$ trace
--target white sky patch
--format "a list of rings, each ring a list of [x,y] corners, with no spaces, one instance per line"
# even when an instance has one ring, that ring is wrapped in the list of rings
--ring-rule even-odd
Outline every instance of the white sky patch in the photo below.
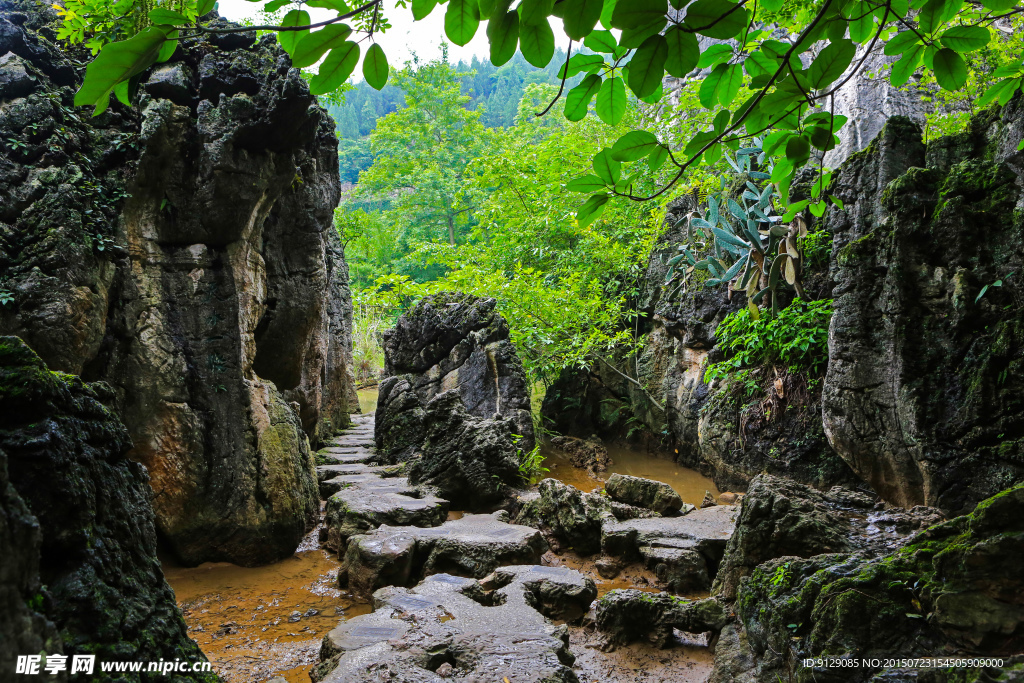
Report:
[[[375,35],[375,40],[383,48],[391,66],[401,68],[405,62],[411,60],[414,51],[422,61],[432,60],[440,55],[440,45],[444,36],[444,5],[438,5],[429,16],[420,21],[413,21],[411,8],[397,8],[392,0],[385,0],[385,15],[393,27],[385,33]],[[449,61],[454,64],[462,60],[469,63],[474,55],[483,61],[489,58],[489,47],[485,33],[486,23],[481,21],[481,25],[471,42],[462,47],[449,43]],[[236,21],[245,18],[257,19],[257,13],[264,3],[244,0],[218,0],[218,10],[223,17]],[[310,13],[312,22],[322,21],[338,15],[328,9],[306,8]],[[353,81],[362,81],[361,61],[353,74]],[[558,40],[561,29],[560,20],[556,33],[556,42],[568,41],[563,33]],[[366,53],[366,41],[360,43],[361,55]]]

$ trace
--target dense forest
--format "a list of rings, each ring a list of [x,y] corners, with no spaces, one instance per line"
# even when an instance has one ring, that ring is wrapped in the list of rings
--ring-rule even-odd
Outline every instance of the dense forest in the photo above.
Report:
[[[551,64],[543,69],[532,66],[520,55],[498,68],[488,61],[475,58],[468,64],[461,60],[453,69],[460,79],[461,91],[468,99],[463,106],[468,109],[481,112],[480,122],[487,128],[509,127],[514,125],[525,88],[532,84],[558,84],[557,67],[565,58],[564,51],[558,49]],[[371,165],[373,159],[368,138],[375,128],[378,120],[406,105],[403,90],[395,85],[388,85],[377,91],[364,80],[346,87],[340,104],[328,104],[327,109],[338,126],[340,171],[343,182],[356,184],[360,173]],[[440,60],[447,62],[447,47],[443,44]],[[411,63],[415,66],[421,61],[417,55]]]

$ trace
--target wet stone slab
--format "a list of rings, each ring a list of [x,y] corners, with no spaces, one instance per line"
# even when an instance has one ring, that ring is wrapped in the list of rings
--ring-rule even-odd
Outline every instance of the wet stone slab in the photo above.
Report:
[[[389,586],[373,593],[374,612],[341,623],[323,639],[319,669],[325,683],[366,683],[386,680],[437,682],[446,681],[435,672],[446,664],[452,669],[447,676],[463,680],[568,683],[577,681],[570,667],[575,659],[568,649],[568,630],[548,620],[573,618],[587,609],[597,594],[593,582],[577,572],[563,569],[554,574],[546,567],[525,565],[502,567],[480,581],[447,574],[431,575],[412,589]],[[376,640],[357,634],[368,633],[379,634]]]
[[[646,518],[621,521],[606,519],[602,525],[602,550],[605,555],[624,558],[629,561],[640,560],[675,592],[701,591],[709,589],[735,527],[740,507],[733,505],[718,505],[706,508],[695,509],[679,517]]]
[[[381,586],[390,585],[408,586],[425,576],[437,573],[447,573],[481,578],[503,564],[537,564],[548,545],[537,529],[506,523],[507,514],[500,512],[492,515],[468,515],[433,528],[383,525],[371,533],[349,537],[339,577],[355,595],[367,596]],[[345,494],[344,490],[331,499]]]

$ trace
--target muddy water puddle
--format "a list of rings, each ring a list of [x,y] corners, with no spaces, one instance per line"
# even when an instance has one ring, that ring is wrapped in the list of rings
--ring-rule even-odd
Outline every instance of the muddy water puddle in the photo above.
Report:
[[[720,493],[713,481],[695,470],[681,466],[673,461],[668,454],[656,453],[626,445],[610,443],[605,445],[613,464],[601,475],[605,478],[615,473],[660,481],[669,484],[680,495],[684,502],[699,506],[703,500],[706,492],[717,498]],[[557,479],[586,492],[598,490],[604,487],[604,479],[596,478],[585,469],[573,466],[567,455],[546,443],[541,449],[545,457],[544,466],[550,470],[545,476]]]
[[[378,395],[378,386],[361,388],[357,390],[358,399],[361,413],[365,415],[373,412],[377,409]]]
[[[349,594],[337,588],[338,559],[316,547],[315,532],[305,540],[295,555],[275,564],[254,568],[245,568],[227,563],[206,563],[194,568],[179,567],[165,560],[162,568],[187,622],[189,634],[213,663],[214,669],[226,683],[253,683],[281,675],[290,683],[309,683],[309,669],[316,663],[322,637],[342,619],[370,612],[370,605],[355,602]]]

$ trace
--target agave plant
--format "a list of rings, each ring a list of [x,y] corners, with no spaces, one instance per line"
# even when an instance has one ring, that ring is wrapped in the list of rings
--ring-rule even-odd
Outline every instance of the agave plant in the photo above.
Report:
[[[708,197],[706,210],[701,215],[694,211],[683,217],[676,225],[687,224],[687,242],[691,242],[696,230],[703,238],[708,255],[699,259],[688,246],[679,246],[680,253],[669,259],[665,284],[670,284],[679,272],[682,280],[695,270],[706,270],[710,276],[704,283],[708,287],[731,283],[733,290],[746,292],[752,315],[759,315],[758,305],[768,294],[772,316],[778,311],[778,289],[782,281],[794,287],[798,296],[805,299],[800,279],[802,260],[796,238],[806,234],[806,222],[797,214],[789,225],[784,225],[784,217],[776,214],[774,201],[780,197],[770,182],[759,188],[755,181],[770,181],[770,173],[751,169],[755,159],[759,168],[765,156],[758,140],[757,145],[739,149],[735,159],[725,156],[736,172],[748,176],[742,193],[736,198],[724,196],[725,182],[723,177],[721,191]]]

